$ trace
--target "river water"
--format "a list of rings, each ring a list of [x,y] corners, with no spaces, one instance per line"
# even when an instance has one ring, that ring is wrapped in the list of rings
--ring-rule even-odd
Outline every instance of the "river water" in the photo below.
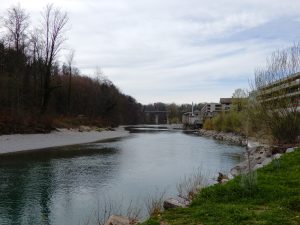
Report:
[[[66,147],[54,148],[49,151],[38,151],[15,154],[6,157],[0,156],[0,225],[16,224],[37,225],[47,224],[52,225],[79,225],[84,224],[89,220],[91,225],[93,220],[103,219],[105,207],[108,213],[111,207],[115,210],[125,212],[128,205],[135,206],[141,209],[141,217],[146,214],[145,202],[151,197],[159,196],[164,191],[166,196],[177,196],[176,186],[183,177],[200,169],[203,173],[210,177],[214,177],[217,172],[221,171],[225,172],[242,160],[243,148],[231,145],[180,131],[171,131],[149,127],[132,129],[129,137],[102,142]]]

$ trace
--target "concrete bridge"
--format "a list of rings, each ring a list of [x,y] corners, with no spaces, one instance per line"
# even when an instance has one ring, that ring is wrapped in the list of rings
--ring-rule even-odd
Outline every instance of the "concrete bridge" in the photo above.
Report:
[[[169,115],[170,111],[153,110],[150,111],[148,110],[144,111],[144,112],[147,116],[154,115],[155,115],[155,124],[159,124],[159,120],[160,116],[165,116],[167,121],[166,122],[168,125],[169,123]]]

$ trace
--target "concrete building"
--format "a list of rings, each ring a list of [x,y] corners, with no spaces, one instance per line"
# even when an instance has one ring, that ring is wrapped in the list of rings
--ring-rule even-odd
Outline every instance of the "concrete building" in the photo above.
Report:
[[[234,98],[220,98],[220,103],[222,106],[222,110],[225,111],[229,111],[231,108],[232,103],[233,99]]]
[[[218,103],[209,103],[205,104],[203,108],[201,110],[202,117],[205,119],[207,118],[211,118],[215,116],[217,114],[221,112],[226,112],[230,110],[231,108],[233,98],[220,98],[220,102]]]
[[[223,112],[227,112],[231,109],[233,98],[220,98],[220,102],[218,103],[206,103],[199,112],[197,109],[197,111],[187,112],[182,115],[182,122],[185,126],[186,125],[197,127],[202,127],[203,123],[204,123],[205,119],[213,117],[219,113]]]
[[[211,118],[213,117],[220,112],[222,112],[222,104],[218,103],[209,103],[205,104],[201,110],[202,117],[206,119],[207,118]]]
[[[283,98],[287,98],[293,102],[295,107],[297,107],[297,110],[300,111],[300,73],[296,73],[294,74],[289,76],[285,78],[272,83],[259,89],[257,100],[260,101],[266,102],[274,100]]]
[[[200,111],[197,110],[192,112],[187,112],[182,115],[182,123],[186,126],[191,126],[195,128],[197,128],[202,127],[203,123],[203,119]]]

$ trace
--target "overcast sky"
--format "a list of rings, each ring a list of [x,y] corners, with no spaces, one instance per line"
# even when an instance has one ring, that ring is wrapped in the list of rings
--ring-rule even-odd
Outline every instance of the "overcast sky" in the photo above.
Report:
[[[85,74],[92,76],[97,67],[125,93],[131,95],[142,103],[149,103],[159,101],[169,103],[173,102],[180,103],[203,102],[218,101],[220,97],[230,97],[236,88],[248,88],[248,81],[253,75],[255,68],[265,63],[265,59],[273,50],[286,47],[300,40],[300,0],[294,0],[126,0],[62,0],[44,1],[24,0],[20,1],[10,0],[0,0],[1,10],[2,15],[7,8],[19,2],[31,15],[31,21],[36,22],[40,12],[47,3],[53,3],[69,13],[70,21],[70,28],[67,34],[68,39],[65,49],[75,48],[75,65]]]

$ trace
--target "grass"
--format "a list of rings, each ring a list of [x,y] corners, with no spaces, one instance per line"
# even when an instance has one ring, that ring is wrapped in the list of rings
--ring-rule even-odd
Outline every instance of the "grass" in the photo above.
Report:
[[[223,185],[216,185],[202,189],[202,190],[196,197],[189,208],[172,209],[164,212],[158,216],[150,218],[144,225],[157,225],[161,224],[176,225],[219,225],[250,225],[254,224],[273,225],[286,225],[291,224],[293,225],[300,224],[300,148],[295,152],[283,155],[280,159],[280,163],[274,161],[269,165],[257,171],[257,183],[255,190],[250,191],[241,184],[241,177],[236,178]]]

